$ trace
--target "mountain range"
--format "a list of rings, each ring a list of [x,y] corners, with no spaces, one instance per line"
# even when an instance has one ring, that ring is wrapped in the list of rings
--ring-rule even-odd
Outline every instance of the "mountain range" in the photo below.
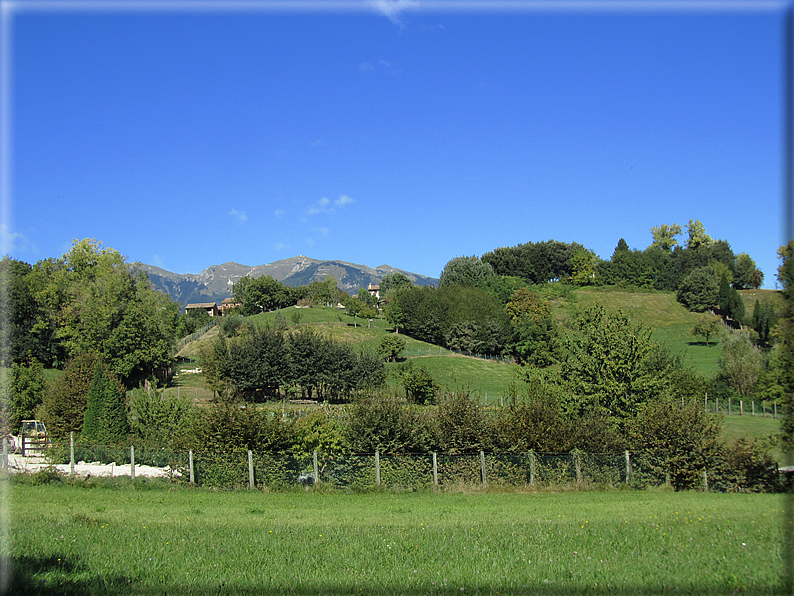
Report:
[[[336,260],[321,261],[301,255],[271,263],[252,267],[233,262],[210,266],[197,274],[176,274],[151,265],[139,264],[138,268],[147,274],[153,288],[165,292],[183,307],[187,304],[214,302],[220,304],[224,298],[232,297],[232,285],[247,275],[253,278],[268,275],[287,286],[307,285],[314,281],[322,281],[329,276],[335,277],[339,288],[351,294],[356,294],[359,288],[365,288],[370,284],[378,284],[387,273],[400,272],[407,276],[414,284],[422,286],[437,286],[439,279],[408,272],[385,264],[375,268]]]

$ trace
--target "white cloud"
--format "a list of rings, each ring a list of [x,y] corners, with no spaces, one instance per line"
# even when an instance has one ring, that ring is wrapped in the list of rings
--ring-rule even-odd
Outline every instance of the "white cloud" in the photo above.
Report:
[[[335,202],[334,204],[338,207],[342,207],[348,204],[355,202],[352,198],[346,195],[341,195]]]
[[[237,219],[239,223],[245,223],[248,219],[247,215],[246,215],[245,211],[239,211],[236,209],[232,209],[227,213],[232,217]]]
[[[29,243],[28,239],[23,234],[11,231],[6,223],[0,223],[0,255],[9,255],[18,252],[22,252],[27,250]]]
[[[406,10],[419,8],[419,2],[414,0],[375,0],[369,3],[377,12],[385,16],[394,24],[403,27],[404,25],[401,17],[401,13]]]
[[[328,213],[333,212],[333,208],[330,207],[330,201],[327,197],[323,197],[316,203],[310,206],[307,211],[307,215],[315,215],[323,213]]]
[[[322,214],[332,214],[337,208],[341,208],[356,201],[354,199],[346,195],[340,195],[333,203],[326,197],[321,198],[321,199],[307,209],[306,215],[310,216]]]
[[[157,267],[163,268],[165,263],[162,257],[158,254],[154,254],[152,257],[152,262],[151,264]]]
[[[359,67],[359,70],[367,72],[375,70],[371,63],[367,62],[363,62]]]
[[[274,245],[274,248],[279,251],[282,250],[290,248],[289,245],[285,244],[281,242],[279,242]]]
[[[275,210],[273,214],[276,218],[280,218],[283,217],[287,213],[286,209],[280,208]]]
[[[384,67],[387,68],[391,67],[392,63],[382,59],[378,61],[379,65]]]

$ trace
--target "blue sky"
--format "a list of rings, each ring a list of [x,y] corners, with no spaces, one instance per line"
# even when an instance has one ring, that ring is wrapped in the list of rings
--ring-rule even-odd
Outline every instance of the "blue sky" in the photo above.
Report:
[[[230,12],[213,3],[172,3],[169,11],[147,12],[137,2],[93,4],[17,2],[6,14],[11,51],[5,58],[11,128],[5,141],[12,154],[5,181],[4,252],[29,262],[64,254],[74,238],[95,238],[133,260],[188,274],[228,260],[255,266],[300,254],[376,266],[385,264],[436,277],[449,259],[531,241],[577,241],[607,260],[621,236],[634,248],[646,248],[653,225],[701,219],[711,237],[728,240],[736,253],[749,252],[766,275],[765,287],[775,287],[776,249],[782,242],[782,3],[715,3],[716,9],[678,11],[679,4],[593,3],[585,12],[565,3],[515,3],[497,10],[481,4],[421,2],[333,3],[321,11],[299,2],[279,11],[257,1]]]

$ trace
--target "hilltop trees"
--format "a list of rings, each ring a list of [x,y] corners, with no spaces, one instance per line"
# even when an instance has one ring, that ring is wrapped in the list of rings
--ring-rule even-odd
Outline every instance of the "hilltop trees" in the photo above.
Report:
[[[698,312],[704,312],[716,308],[719,304],[719,282],[713,268],[706,266],[694,270],[684,279],[678,291],[677,297],[680,302],[691,311]]]
[[[652,246],[666,252],[670,251],[679,244],[675,237],[681,235],[682,229],[679,224],[674,223],[672,224],[663,224],[660,226],[651,228],[651,232],[653,239]]]

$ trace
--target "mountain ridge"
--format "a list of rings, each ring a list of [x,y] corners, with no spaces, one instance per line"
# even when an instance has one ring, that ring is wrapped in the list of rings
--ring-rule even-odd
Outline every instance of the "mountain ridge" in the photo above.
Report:
[[[293,257],[253,267],[232,261],[207,267],[197,274],[179,274],[154,266],[142,263],[137,265],[138,269],[146,273],[153,288],[164,292],[183,307],[189,303],[212,302],[220,303],[223,299],[231,297],[233,285],[243,277],[249,274],[253,279],[267,274],[285,285],[292,286],[307,285],[314,281],[321,281],[330,276],[336,277],[338,288],[355,295],[360,287],[366,288],[370,283],[378,285],[385,274],[396,272],[404,273],[414,284],[437,286],[438,279],[406,271],[386,264],[373,268],[368,266],[340,260],[320,260],[302,255]]]

